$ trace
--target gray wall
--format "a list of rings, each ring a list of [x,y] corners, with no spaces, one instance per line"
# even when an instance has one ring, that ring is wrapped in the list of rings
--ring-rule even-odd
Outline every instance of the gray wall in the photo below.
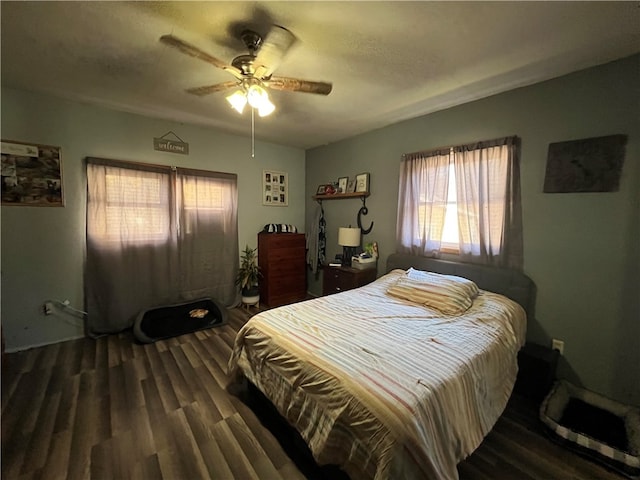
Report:
[[[522,138],[521,174],[524,227],[525,272],[534,280],[538,288],[536,318],[529,320],[528,340],[550,346],[551,337],[565,340],[565,355],[560,364],[560,375],[595,391],[622,401],[640,404],[640,209],[640,124],[640,55],[626,59],[390,126],[307,152],[307,225],[318,207],[310,198],[317,185],[362,172],[371,172],[371,195],[367,201],[369,212],[363,223],[375,222],[373,231],[364,241],[378,240],[381,256],[378,273],[382,274],[387,256],[395,250],[399,162],[402,153],[495,138],[515,134]],[[619,192],[610,193],[546,194],[542,193],[548,143],[610,134],[627,134],[629,138]],[[338,253],[337,232],[339,226],[355,225],[360,200],[324,201],[328,232],[328,256]],[[311,291],[321,292],[321,282],[311,278]]]
[[[83,268],[85,245],[85,200],[86,183],[83,159],[88,156],[102,157],[236,173],[238,177],[239,250],[246,245],[257,246],[257,232],[267,223],[294,223],[304,232],[305,170],[303,150],[256,141],[256,157],[251,159],[251,139],[226,134],[211,129],[146,118],[20,91],[2,89],[2,139],[61,146],[65,208],[6,206],[1,208],[2,250],[1,321],[8,351],[80,337],[84,330],[77,325],[77,319],[63,314],[45,316],[42,312],[43,303],[49,299],[69,300],[75,308],[83,308]],[[261,181],[263,168],[289,172],[289,207],[262,206]],[[189,156],[153,151],[153,138],[161,136],[171,130],[191,145]]]

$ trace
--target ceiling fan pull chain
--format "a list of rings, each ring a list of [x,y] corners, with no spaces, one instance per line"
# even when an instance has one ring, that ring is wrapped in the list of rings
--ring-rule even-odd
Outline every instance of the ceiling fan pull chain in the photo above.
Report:
[[[251,140],[252,144],[251,149],[251,157],[254,158],[255,156],[255,150],[254,129],[254,108],[251,108]]]

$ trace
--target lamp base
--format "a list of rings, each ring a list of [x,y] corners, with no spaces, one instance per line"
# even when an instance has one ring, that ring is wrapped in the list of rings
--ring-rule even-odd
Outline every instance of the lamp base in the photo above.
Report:
[[[355,255],[355,251],[356,251],[355,247],[345,247],[347,246],[343,247],[342,266],[349,267],[351,267],[352,261],[352,256]]]

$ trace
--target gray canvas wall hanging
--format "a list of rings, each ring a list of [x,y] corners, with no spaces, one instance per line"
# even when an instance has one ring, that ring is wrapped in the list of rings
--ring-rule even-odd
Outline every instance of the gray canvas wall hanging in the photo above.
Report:
[[[544,189],[544,193],[591,192],[609,192],[618,191],[620,176],[624,160],[627,135],[612,135],[607,136],[554,143],[549,144]]]

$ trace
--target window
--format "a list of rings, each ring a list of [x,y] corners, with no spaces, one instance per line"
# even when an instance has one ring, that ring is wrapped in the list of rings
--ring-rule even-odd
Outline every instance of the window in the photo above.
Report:
[[[197,226],[202,222],[206,222],[211,226],[221,226],[225,217],[225,207],[229,207],[229,199],[226,199],[224,184],[211,178],[186,175],[180,178],[178,184],[178,196],[181,200],[182,207],[179,211],[178,226],[181,235],[195,235],[198,231]]]
[[[93,225],[97,228],[91,233],[106,240],[119,241],[125,237],[131,242],[151,243],[167,241],[170,231],[170,221],[169,194],[167,182],[161,175],[151,172],[141,172],[118,169],[108,168],[105,177],[105,188],[98,191],[92,202],[102,203],[103,208],[95,208],[99,219]]]
[[[198,222],[198,218],[208,217],[208,221],[213,222],[224,217],[225,201],[225,192],[224,183],[208,176],[181,175],[176,179],[171,171],[161,172],[106,166],[100,166],[102,177],[98,176],[98,167],[89,166],[89,178],[102,178],[102,188],[92,188],[88,207],[96,213],[92,222],[90,234],[105,241],[123,241],[141,244],[152,244],[169,241],[173,217],[179,231],[182,226],[187,234],[193,231],[193,225]],[[177,193],[175,205],[171,206],[172,190],[175,181]]]
[[[445,174],[443,178],[448,178],[447,182],[446,199],[441,203],[430,201],[426,191],[421,192],[420,201],[418,208],[418,217],[419,227],[415,232],[420,232],[431,231],[435,237],[441,238],[441,251],[458,252],[458,237],[456,190],[455,173],[452,161],[450,164],[439,167],[448,171],[446,172],[441,172],[437,175]],[[419,243],[419,238],[415,238],[413,243]]]
[[[404,155],[401,163],[397,234],[398,251],[406,253],[431,256],[447,253],[457,254],[466,260],[481,263],[494,263],[521,264],[521,233],[519,175],[517,151],[517,136],[509,138],[450,148]],[[512,259],[515,250],[517,256],[520,260]]]
[[[221,186],[217,185],[207,185],[195,178],[190,178],[182,184],[183,202],[185,210],[206,210],[212,212],[223,210],[223,190]]]
[[[212,297],[228,306],[234,303],[237,292],[234,282],[238,255],[237,218],[237,178],[234,174],[89,158],[87,162],[87,253],[85,276],[86,307],[89,313],[87,327],[90,334],[117,332],[130,327],[138,312],[154,305],[165,305],[201,298]]]

